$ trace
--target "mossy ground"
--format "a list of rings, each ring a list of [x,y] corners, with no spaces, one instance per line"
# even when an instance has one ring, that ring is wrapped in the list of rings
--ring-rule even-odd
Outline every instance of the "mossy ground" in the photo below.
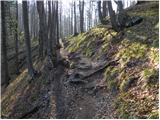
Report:
[[[114,59],[119,61],[119,64],[115,67],[107,67],[104,73],[104,78],[106,79],[109,90],[115,88],[119,91],[118,99],[115,103],[120,118],[158,118],[158,75],[159,77],[158,70],[158,63],[159,59],[158,50],[159,46],[158,45],[159,40],[158,33],[159,24],[158,19],[159,16],[158,11],[158,2],[151,2],[142,6],[133,8],[133,9],[128,11],[129,16],[139,16],[143,17],[143,21],[139,24],[129,28],[125,28],[123,36],[120,41],[116,43],[112,41],[119,37],[119,34],[115,32],[106,25],[99,25],[93,28],[89,31],[85,33],[80,34],[74,38],[73,36],[69,38],[70,45],[66,48],[70,52],[77,52],[77,51],[94,60],[102,59],[102,57],[106,59]]]

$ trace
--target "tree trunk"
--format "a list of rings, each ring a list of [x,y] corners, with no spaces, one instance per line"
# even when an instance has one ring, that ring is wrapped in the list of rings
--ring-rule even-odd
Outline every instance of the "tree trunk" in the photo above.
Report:
[[[74,35],[78,34],[77,33],[77,27],[76,24],[77,26],[76,19],[76,4],[74,0]]]
[[[98,14],[100,22],[103,23],[103,18],[101,10],[101,1],[99,1],[97,2],[98,6]]]
[[[80,17],[80,32],[83,33],[84,31],[84,25],[83,27],[84,21],[84,0],[83,1],[79,1],[79,5]]]
[[[19,74],[19,63],[18,60],[19,62],[18,55],[19,47],[18,43],[19,45],[18,38],[18,1],[16,1],[16,23],[15,36],[15,54],[16,62],[15,60],[16,70],[16,74]]]
[[[111,21],[112,26],[115,31],[119,32],[120,30],[118,25],[116,21],[116,18],[115,11],[113,11],[112,5],[111,1],[107,1],[108,3],[108,8]]]
[[[104,19],[107,15],[107,1],[103,1],[103,17]]]
[[[122,0],[118,0],[120,1],[115,1],[117,5],[118,14],[117,15],[116,21],[118,25],[120,30],[123,30],[125,27],[126,21],[127,21],[129,17],[126,12],[123,8],[123,5]]]
[[[43,45],[45,36],[44,32],[45,34],[44,29],[45,29],[44,22],[44,6],[43,1],[37,1],[37,9],[39,16],[39,56],[42,61],[43,57],[43,49],[44,43]]]
[[[56,44],[59,48],[60,45],[59,44],[59,24],[58,11],[58,1],[56,1],[56,19],[57,17],[56,21],[57,31],[57,39]]]
[[[3,61],[2,68],[4,75],[4,77],[1,84],[5,84],[8,85],[9,83],[9,78],[10,80],[9,75],[8,69],[7,54],[7,50],[6,35],[6,27],[5,29],[6,25],[5,27],[6,23],[5,18],[6,15],[4,14],[6,14],[5,9],[5,2],[3,1],[1,1],[1,10],[2,24],[1,23],[2,27],[2,35],[1,33],[2,37],[2,51],[3,55],[2,53]]]
[[[73,6],[71,4],[71,34],[73,34]]]
[[[44,44],[45,48],[44,52],[45,50],[45,55],[47,55],[48,45],[48,30],[47,17],[47,11],[46,13],[44,9],[44,29],[45,39]],[[47,1],[46,3],[46,10],[47,8]]]
[[[121,0],[115,1],[117,0],[114,0],[117,5],[117,12],[119,12],[123,11],[123,4]]]
[[[52,0],[52,13],[51,10],[51,1],[48,1],[48,11],[49,9],[48,14],[48,32],[49,36],[48,45],[49,49],[48,50],[48,56],[51,61],[54,67],[55,65],[56,67],[56,56],[57,58],[56,53],[56,41],[55,36],[56,38],[55,33],[56,33],[55,28],[56,30],[55,21],[55,7]]]
[[[61,47],[59,41],[59,24],[58,11],[58,4],[59,4],[57,0],[56,3],[56,18],[58,19],[56,19],[57,33],[56,46],[56,63],[58,63],[59,62],[61,58],[60,53],[60,49]]]
[[[59,22],[60,30],[59,32],[61,33],[59,34],[61,39],[63,37],[62,28],[62,3],[59,5],[61,5],[60,8],[60,16],[59,14],[60,18]]]
[[[23,1],[22,3],[23,11],[23,17],[24,31],[25,35],[24,33],[25,39],[26,49],[27,53],[26,51],[27,55],[26,54],[27,57],[27,61],[28,71],[30,76],[33,77],[35,76],[35,73],[32,62],[31,47],[30,38],[29,31],[28,16],[28,10],[27,1]]]
[[[52,32],[51,28],[52,30],[51,17],[51,1],[48,1],[48,40],[49,38],[48,43],[48,54],[51,54],[52,48]]]

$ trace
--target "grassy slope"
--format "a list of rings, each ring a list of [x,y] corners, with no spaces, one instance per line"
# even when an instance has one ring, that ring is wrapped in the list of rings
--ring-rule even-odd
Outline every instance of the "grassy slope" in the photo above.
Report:
[[[95,61],[103,59],[109,60],[118,59],[119,61],[119,65],[115,67],[109,67],[104,71],[104,76],[107,82],[108,87],[110,90],[117,89],[119,93],[115,106],[121,118],[158,118],[158,56],[158,40],[159,42],[158,33],[159,24],[158,19],[158,3],[154,3],[144,4],[140,6],[133,7],[133,8],[127,11],[130,16],[139,16],[143,17],[143,21],[139,24],[124,30],[124,35],[120,39],[121,33],[117,33],[112,30],[109,26],[105,25],[99,25],[93,28],[87,32],[80,34],[76,37],[70,36],[69,39],[69,45],[66,49],[70,52],[77,52],[77,51],[83,54],[88,57],[90,57]]]

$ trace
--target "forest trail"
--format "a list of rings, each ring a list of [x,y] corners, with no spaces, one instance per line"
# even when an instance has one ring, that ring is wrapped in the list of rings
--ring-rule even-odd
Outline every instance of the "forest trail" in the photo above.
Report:
[[[72,53],[74,54],[70,55],[63,49],[61,49],[61,53],[62,57],[66,57],[69,56],[69,60],[71,61],[74,66],[68,69],[69,68],[64,68],[63,66],[59,65],[54,74],[53,81],[54,81],[53,86],[53,92],[55,89],[56,103],[56,109],[57,113],[56,114],[56,118],[68,118],[72,119],[73,118],[77,119],[79,118],[83,119],[92,118],[117,118],[117,116],[113,107],[112,107],[114,99],[114,96],[108,91],[107,93],[107,87],[104,82],[102,73],[96,73],[87,78],[83,79],[79,78],[82,76],[78,76],[77,77],[78,73],[83,76],[84,74],[84,76],[96,70],[95,68],[97,68],[100,66],[99,63],[92,62],[89,58],[87,58],[82,55],[77,53]]]
[[[99,71],[99,67],[100,68],[106,64],[106,61],[99,61],[95,62],[81,54],[77,52],[71,53],[69,54],[63,47],[60,51],[62,58],[69,59],[71,66],[68,68],[60,64],[55,68],[51,68],[46,59],[44,61],[38,62],[36,58],[35,63],[35,68],[40,71],[40,75],[36,79],[32,81],[30,77],[26,75],[28,74],[26,70],[23,71],[22,74],[7,87],[6,90],[2,96],[2,107],[5,108],[2,112],[2,118],[50,118],[54,119],[59,118],[87,118],[118,118],[115,112],[116,111],[112,106],[116,98],[107,89],[107,84],[104,79],[103,72]],[[20,83],[23,86],[19,86]]]
[[[109,119],[109,118],[116,119],[114,118],[129,119],[159,119],[159,85],[158,81],[159,75],[159,39],[158,35],[159,25],[159,7],[158,2],[146,2],[126,9],[128,15],[136,21],[130,21],[127,26],[131,25],[130,27],[126,27],[122,32],[116,32],[111,26],[110,19],[106,18],[107,25],[99,24],[85,32],[67,36],[62,39],[64,44],[64,45],[60,50],[60,54],[58,53],[61,46],[58,46],[57,59],[61,58],[54,67],[48,56],[40,60],[39,51],[39,46],[38,39],[32,40],[32,50],[31,48],[33,63],[33,68],[37,71],[36,77],[33,79],[28,73],[26,58],[26,49],[22,43],[19,55],[19,65],[20,73],[17,75],[15,70],[16,66],[16,61],[14,51],[15,46],[9,50],[8,59],[9,65],[8,63],[9,72],[11,79],[8,86],[5,87],[1,97],[1,118],[42,119],[56,119],[60,118],[63,119],[68,118],[73,119],[91,118],[100,119],[104,118]],[[137,19],[141,20],[137,25],[132,23],[137,23]]]

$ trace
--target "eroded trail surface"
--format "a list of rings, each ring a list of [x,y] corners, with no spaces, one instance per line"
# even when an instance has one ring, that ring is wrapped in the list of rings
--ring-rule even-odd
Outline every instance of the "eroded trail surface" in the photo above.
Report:
[[[52,88],[54,92],[52,93],[55,95],[56,99],[56,118],[71,118],[69,119],[75,118],[80,119],[95,118],[117,118],[117,116],[113,107],[113,102],[115,98],[107,89],[107,85],[104,79],[103,78],[103,72],[100,70],[103,70],[103,66],[106,65],[105,61],[93,62],[88,58],[87,58],[82,55],[77,53],[69,54],[63,49],[61,51],[61,55],[64,57],[68,57],[68,58],[72,64],[71,68],[66,68],[63,66],[59,65],[56,69],[53,76],[53,86]],[[50,117],[53,118],[55,117]]]

